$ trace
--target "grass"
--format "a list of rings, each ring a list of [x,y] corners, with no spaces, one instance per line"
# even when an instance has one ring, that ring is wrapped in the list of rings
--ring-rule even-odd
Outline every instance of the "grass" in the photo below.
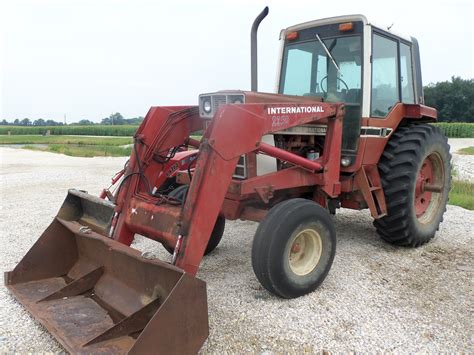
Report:
[[[458,151],[458,153],[468,155],[474,155],[474,146],[470,146],[472,147],[463,148]]]
[[[466,181],[453,180],[451,189],[449,197],[449,204],[459,206],[469,210],[474,210],[474,183]]]
[[[59,136],[61,135],[56,136],[50,135],[51,136],[31,135],[0,135],[0,144],[61,144],[66,145],[70,144],[83,145],[91,145],[114,146],[126,145],[132,143],[132,139],[127,137],[93,137]]]
[[[49,131],[51,135],[78,135],[101,136],[133,136],[139,125],[101,125],[79,126],[73,126],[65,125],[63,126],[0,126],[0,135],[8,135],[9,133],[12,135],[42,135]]]
[[[111,157],[128,156],[131,154],[131,147],[127,147],[108,145],[85,145],[63,144],[51,144],[44,147],[40,147],[32,145],[25,145],[24,148],[27,149],[44,151],[48,152],[64,154],[69,156],[80,157],[113,156]]]
[[[8,135],[9,133],[12,135],[42,135],[49,131],[51,135],[78,135],[101,136],[133,136],[139,125],[101,125],[79,126],[64,125],[62,126],[0,126],[0,135]],[[448,138],[474,138],[474,123],[454,122],[439,122],[433,124],[441,128]]]
[[[91,137],[69,136],[48,136],[30,135],[0,136],[0,144],[11,144],[9,145],[19,144],[23,145],[22,148],[63,154],[71,156],[85,157],[104,156],[129,156],[131,153],[131,146],[126,146],[132,144],[132,139],[128,137]]]
[[[0,135],[0,144],[13,145],[17,144],[26,149],[43,151],[81,157],[108,156],[129,156],[133,147],[129,146],[133,142],[131,137],[90,137],[51,135],[47,136],[35,135]],[[199,141],[202,137],[200,136],[190,136]]]
[[[133,136],[139,126],[137,125],[101,125],[80,126],[65,125],[61,126],[0,126],[0,135],[8,135],[9,133],[12,135],[42,135],[49,131],[51,135],[77,135],[100,136]],[[448,138],[474,138],[474,123],[458,122],[438,122],[433,124],[441,128]]]
[[[452,177],[456,177],[458,176],[458,172],[455,166],[453,165],[452,164],[451,171],[451,175]]]
[[[474,183],[467,181],[457,179],[458,175],[458,172],[454,165],[453,167],[452,165],[451,176],[456,179],[452,179],[452,184],[449,196],[449,204],[459,206],[469,210],[474,210]]]

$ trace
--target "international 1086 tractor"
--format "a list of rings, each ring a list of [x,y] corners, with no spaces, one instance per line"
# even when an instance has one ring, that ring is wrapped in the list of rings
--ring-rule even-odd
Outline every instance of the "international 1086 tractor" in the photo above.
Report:
[[[152,107],[135,133],[132,154],[123,169],[114,176],[111,187],[97,197],[80,190],[70,190],[55,219],[15,268],[5,274],[5,284],[13,294],[58,340],[68,351],[86,353],[196,353],[209,335],[206,283],[196,277],[203,256],[212,252],[223,237],[226,220],[247,220],[261,222],[253,239],[251,258],[254,274],[266,290],[281,298],[294,298],[312,292],[323,282],[331,267],[336,250],[336,234],[331,216],[339,207],[370,211],[377,232],[383,240],[399,246],[418,247],[433,238],[443,217],[450,187],[450,155],[446,137],[431,123],[436,121],[437,111],[424,105],[418,42],[412,37],[400,36],[371,24],[362,14],[317,20],[293,26],[281,31],[276,94],[257,92],[256,34],[259,24],[268,12],[266,8],[255,20],[251,33],[252,91],[229,90],[200,95],[197,106]],[[130,247],[136,233],[163,244],[170,254],[170,260],[159,260],[149,252],[140,252]]]

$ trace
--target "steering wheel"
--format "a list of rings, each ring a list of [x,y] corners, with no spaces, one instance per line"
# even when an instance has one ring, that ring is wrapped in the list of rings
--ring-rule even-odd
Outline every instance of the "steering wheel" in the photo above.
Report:
[[[327,80],[328,76],[328,74],[321,79],[320,84],[321,91],[325,94],[327,94],[327,91],[324,90],[322,85],[324,80]],[[349,91],[348,85],[347,84],[344,80],[339,77],[336,77],[337,80],[341,81],[344,85],[347,91]]]

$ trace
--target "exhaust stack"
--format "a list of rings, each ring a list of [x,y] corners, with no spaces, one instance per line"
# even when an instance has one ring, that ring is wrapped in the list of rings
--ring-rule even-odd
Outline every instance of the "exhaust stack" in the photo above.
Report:
[[[258,73],[257,66],[258,68],[257,57],[257,34],[258,28],[263,19],[269,14],[269,9],[267,5],[263,10],[255,19],[252,26],[251,31],[251,91],[258,91]]]

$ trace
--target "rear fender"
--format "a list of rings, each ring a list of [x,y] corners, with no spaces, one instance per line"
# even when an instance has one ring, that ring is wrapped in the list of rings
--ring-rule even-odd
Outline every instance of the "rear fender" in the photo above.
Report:
[[[422,105],[397,103],[392,109],[385,118],[362,118],[362,124],[361,139],[359,145],[358,159],[355,164],[348,169],[342,171],[356,171],[363,165],[372,165],[377,164],[391,136],[403,122],[408,120],[422,123],[427,122],[436,122],[437,118],[437,111],[433,108]]]

